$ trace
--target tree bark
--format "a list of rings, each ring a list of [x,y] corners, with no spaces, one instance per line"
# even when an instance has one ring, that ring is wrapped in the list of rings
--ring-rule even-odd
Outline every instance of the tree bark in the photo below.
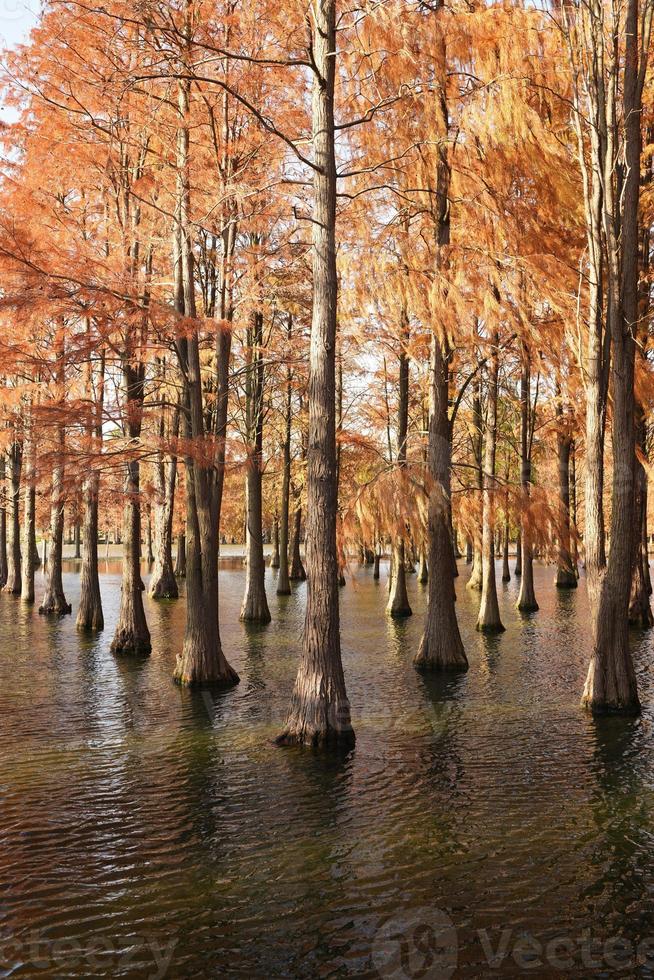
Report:
[[[125,498],[123,513],[123,559],[120,608],[118,621],[110,649],[114,654],[144,656],[151,652],[151,641],[144,610],[142,583],[140,569],[141,535],[140,466],[139,458],[135,455],[126,463]],[[123,361],[123,376],[125,407],[125,428],[131,445],[136,445],[140,439],[144,396],[145,366],[142,362],[132,363],[125,357]]]
[[[80,602],[76,622],[77,630],[99,631],[104,629],[104,619],[100,589],[98,565],[98,525],[99,475],[94,469],[86,479],[84,485],[84,521],[83,534]]]
[[[58,438],[58,453],[53,469],[51,499],[50,534],[51,548],[48,556],[45,593],[39,610],[40,614],[61,616],[72,612],[72,606],[67,602],[64,592],[62,574],[62,557],[64,522],[64,472],[63,455],[64,447],[63,426],[59,425]]]
[[[492,338],[492,349],[489,361],[487,418],[485,438],[484,483],[482,502],[482,590],[480,608],[477,623],[477,630],[488,633],[499,633],[505,631],[500,616],[497,594],[494,550],[496,481],[495,477],[497,426],[498,376],[499,369],[498,356],[499,339],[496,332]]]
[[[355,741],[341,660],[338,587],[338,564],[336,534],[338,485],[337,481],[335,359],[337,323],[337,282],[335,228],[336,206],[336,181],[334,111],[334,89],[336,58],[336,0],[311,0],[313,69],[312,125],[314,154],[314,204],[312,228],[313,248],[313,312],[310,349],[308,466],[307,475],[307,533],[306,550],[308,581],[306,614],[301,660],[291,702],[290,713],[278,741],[284,744],[351,747]]]
[[[639,63],[639,49],[648,52],[652,7],[648,2],[644,36],[639,38],[639,0],[628,0],[626,7],[623,101],[625,167],[623,179],[616,188],[615,161],[619,139],[614,86],[610,86],[608,96],[598,87],[606,140],[600,151],[598,163],[603,169],[604,208],[603,215],[608,277],[608,319],[611,341],[612,426],[613,468],[611,521],[611,545],[605,573],[597,583],[595,600],[591,607],[594,614],[594,646],[581,704],[595,713],[615,712],[636,715],[640,710],[636,679],[629,644],[628,615],[633,563],[637,550],[634,539],[641,534],[641,522],[635,520],[635,400],[634,396],[635,340],[638,328],[638,228],[641,140],[640,129],[642,94],[646,63]],[[619,72],[619,64],[613,63],[612,72]]]
[[[36,449],[34,441],[34,421],[31,415],[31,406],[25,422],[24,451],[24,474],[25,478],[24,501],[23,547],[21,594],[22,601],[32,605],[35,600],[35,550],[33,540],[35,537],[36,499],[35,479]]]
[[[264,381],[263,340],[263,315],[256,310],[252,315],[247,337],[248,367],[246,379],[246,421],[248,458],[246,472],[246,573],[245,592],[240,614],[241,621],[268,623],[271,619],[265,588],[265,565],[263,549],[262,504]]]
[[[186,578],[186,537],[185,532],[181,531],[177,537],[177,544],[175,564],[175,569],[174,573],[176,577],[182,578]]]
[[[521,612],[536,612],[539,607],[535,596],[533,570],[533,554],[532,531],[527,510],[530,492],[531,477],[530,414],[530,363],[528,349],[523,345],[520,392],[521,422],[521,474],[522,506],[520,539],[521,547],[521,581],[517,607]]]
[[[0,589],[4,589],[7,582],[7,531],[6,508],[7,495],[6,482],[6,458],[3,452],[0,456]]]
[[[573,564],[571,549],[570,512],[570,456],[572,444],[572,436],[562,428],[563,424],[563,413],[560,405],[556,405],[559,427],[557,431],[557,447],[559,488],[558,549],[557,569],[555,584],[557,588],[568,589],[577,588],[577,576]]]
[[[155,599],[178,599],[179,593],[172,557],[172,545],[175,492],[177,477],[177,456],[173,452],[166,461],[161,453],[154,466],[156,497],[154,508],[154,563],[149,588],[149,595]],[[176,439],[179,432],[179,408],[175,407],[170,434]],[[159,436],[165,435],[162,429]]]
[[[184,384],[185,435],[190,443],[201,448],[209,434],[213,436],[215,449],[211,462],[188,453],[185,459],[186,483],[187,618],[183,647],[177,659],[173,678],[182,685],[230,687],[240,679],[224,655],[220,637],[218,591],[218,551],[225,464],[225,443],[227,434],[232,310],[228,281],[236,224],[236,217],[231,213],[223,234],[223,267],[221,275],[221,321],[216,330],[215,353],[215,406],[212,431],[207,433],[200,358],[199,335],[195,327],[177,341],[177,352]],[[190,84],[185,79],[178,84],[179,118],[177,155],[178,173],[178,211],[175,237],[176,311],[192,323],[197,319],[195,299],[194,256],[191,238],[189,152]],[[190,15],[187,10],[185,32],[190,40]]]
[[[15,436],[8,452],[10,481],[9,496],[9,510],[7,564],[7,580],[3,591],[16,595],[20,595],[22,583],[21,567],[22,561],[20,542],[20,486],[22,466],[22,444]]]
[[[464,671],[468,669],[468,663],[461,639],[456,616],[454,587],[452,575],[452,547],[448,511],[451,475],[451,437],[448,413],[448,358],[443,341],[433,332],[431,343],[430,372],[430,404],[428,470],[431,483],[428,514],[429,566],[428,601],[424,631],[414,663],[417,669],[425,671]]]
[[[279,519],[276,515],[273,520],[272,531],[272,549],[270,561],[270,567],[273,569],[280,569],[280,532]]]
[[[284,432],[282,485],[281,492],[280,539],[279,544],[280,552],[279,571],[277,583],[277,595],[289,595],[291,591],[289,572],[289,528],[290,506],[291,468],[292,405],[292,387],[293,375],[290,363],[292,336],[292,315],[288,313],[287,328],[287,335],[289,363],[286,369],[285,431]]]
[[[480,381],[477,376],[474,383],[472,418],[473,430],[472,445],[475,473],[475,496],[481,506],[483,495],[483,471],[482,464],[483,444],[482,425],[481,392]],[[482,542],[480,533],[476,528],[473,533],[473,547],[472,570],[466,586],[469,590],[481,591],[482,585]]]
[[[407,559],[404,536],[398,531],[393,537],[389,594],[386,610],[392,618],[401,618],[413,615],[408,597],[406,583],[406,569]],[[397,462],[400,478],[403,479],[407,458],[408,415],[409,409],[409,359],[403,345],[399,357],[398,408],[397,435],[398,450],[397,455]],[[402,344],[404,345],[408,331],[408,320],[406,312],[403,307],[401,315]]]
[[[304,581],[307,577],[301,556],[301,541],[302,509],[301,505],[298,501],[294,515],[294,528],[292,554],[291,568],[289,576],[291,581]]]

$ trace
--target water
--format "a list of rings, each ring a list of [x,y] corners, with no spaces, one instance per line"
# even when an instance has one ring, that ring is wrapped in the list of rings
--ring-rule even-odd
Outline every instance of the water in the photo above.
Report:
[[[177,688],[170,678],[183,633],[184,603],[146,603],[154,650],[147,661],[115,660],[109,650],[119,602],[119,565],[108,563],[101,578],[107,628],[98,640],[77,636],[73,617],[50,623],[8,595],[0,598],[0,977],[202,977],[455,976],[518,975],[530,964],[532,975],[654,975],[654,933],[654,748],[652,666],[654,636],[634,633],[634,649],[644,710],[642,719],[593,721],[577,707],[589,655],[586,590],[557,595],[551,567],[535,570],[540,613],[524,617],[515,611],[516,583],[498,587],[506,634],[486,639],[474,631],[477,598],[462,587],[469,570],[460,565],[458,614],[471,668],[465,677],[424,679],[410,665],[421,632],[426,590],[410,577],[411,620],[395,624],[384,615],[385,581],[373,582],[371,569],[357,569],[341,596],[344,665],[357,735],[356,750],[343,759],[275,746],[295,676],[305,585],[287,599],[274,596],[274,572],[267,571],[273,624],[248,630],[237,621],[245,574],[238,563],[220,568],[224,650],[242,678],[237,689],[213,697]],[[75,610],[80,581],[71,564],[64,580]]]

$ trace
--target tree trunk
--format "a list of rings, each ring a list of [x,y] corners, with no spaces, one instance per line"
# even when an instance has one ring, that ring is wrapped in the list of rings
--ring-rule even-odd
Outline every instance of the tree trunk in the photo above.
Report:
[[[79,560],[81,557],[81,528],[80,523],[77,519],[74,526],[74,559]]]
[[[639,66],[639,50],[648,51],[651,16],[645,23],[647,36],[639,39],[639,5],[637,0],[628,0],[626,7],[624,73],[624,140],[625,162],[623,179],[616,188],[614,153],[612,149],[620,140],[615,106],[601,104],[606,122],[607,144],[600,150],[599,161],[603,170],[604,205],[603,214],[608,276],[608,301],[607,320],[610,330],[612,352],[611,357],[613,473],[611,519],[611,545],[605,573],[597,583],[591,610],[595,613],[594,646],[581,704],[595,713],[614,712],[636,715],[640,710],[637,685],[629,643],[628,615],[633,563],[637,552],[636,538],[641,534],[641,520],[635,521],[635,401],[634,397],[635,337],[638,331],[638,228],[641,140],[640,128],[642,87],[646,65]]]
[[[213,429],[216,449],[209,463],[190,454],[185,457],[186,479],[187,618],[183,647],[177,659],[174,674],[175,681],[188,686],[231,686],[240,680],[224,655],[220,638],[218,588],[218,548],[225,464],[225,443],[227,434],[232,310],[228,282],[228,264],[233,253],[235,218],[230,220],[223,233],[223,271],[221,277],[221,322],[216,326]],[[177,312],[192,324],[197,318],[195,299],[194,258],[190,219],[189,128],[191,86],[186,79],[178,83],[179,124],[177,152],[178,174],[178,213],[174,239]],[[203,445],[207,434],[198,331],[194,328],[177,341],[177,353],[182,373],[186,439],[194,445]],[[190,21],[186,25],[190,37]]]
[[[577,575],[573,566],[570,542],[571,538],[570,527],[570,456],[573,437],[559,428],[557,435],[557,443],[559,490],[558,553],[557,570],[555,584],[557,588],[568,589],[577,587]],[[559,418],[559,425],[562,425],[563,412],[557,407],[557,414]]]
[[[126,466],[125,499],[123,514],[123,561],[119,618],[111,646],[113,654],[143,656],[151,653],[151,639],[145,616],[140,568],[141,522],[140,485],[140,463],[137,456],[128,460]],[[123,365],[123,380],[125,388],[125,425],[130,441],[135,443],[140,439],[144,393],[145,367],[143,363],[132,364],[125,359]]]
[[[509,561],[510,534],[508,517],[506,517],[504,527],[504,536],[503,559],[502,582],[506,583],[511,580]]]
[[[420,557],[418,575],[418,582],[421,584],[427,584],[429,576],[426,550],[423,544],[420,550]]]
[[[489,633],[499,633],[505,631],[501,621],[497,596],[494,547],[496,482],[495,477],[497,426],[498,381],[499,364],[498,359],[499,338],[496,332],[492,339],[492,350],[489,363],[487,420],[486,429],[484,471],[484,489],[482,501],[482,590],[480,608],[477,623],[477,630]]]
[[[273,520],[272,533],[272,551],[270,561],[270,567],[273,569],[280,569],[280,531],[279,520],[276,515]]]
[[[466,564],[471,564],[473,560],[473,546],[471,538],[466,538],[466,556],[465,558]]]
[[[291,581],[303,581],[307,579],[306,572],[301,557],[301,535],[302,513],[301,503],[298,503],[294,515],[294,529],[292,555],[291,568],[289,576]]]
[[[25,423],[24,458],[25,467],[24,471],[25,479],[24,503],[23,546],[21,597],[23,602],[33,604],[35,599],[35,572],[34,547],[36,507],[35,473],[36,455],[36,448],[34,442],[33,419],[30,414]]]
[[[482,425],[481,392],[480,382],[478,378],[474,381],[473,412],[473,429],[472,444],[475,474],[475,496],[481,506],[483,495],[483,473],[482,464],[483,444]],[[472,570],[466,586],[469,590],[481,591],[482,585],[482,568],[483,570],[481,534],[476,528],[473,533],[473,549]]]
[[[460,635],[456,616],[454,585],[452,575],[452,547],[448,511],[451,474],[451,437],[448,413],[448,363],[444,343],[434,332],[431,341],[429,438],[428,467],[430,486],[428,521],[429,559],[428,603],[424,631],[414,663],[417,669],[427,671],[465,671],[469,667]]]
[[[9,450],[9,472],[10,476],[7,569],[7,580],[3,591],[16,595],[20,595],[22,583],[21,566],[20,527],[20,485],[22,465],[22,443],[14,438]]]
[[[293,375],[290,362],[286,370],[286,387],[285,426],[283,450],[283,464],[281,500],[280,535],[279,547],[280,553],[279,573],[277,583],[277,595],[289,595],[291,591],[289,572],[289,528],[290,506],[291,468],[292,405],[292,387]],[[287,339],[289,347],[289,359],[291,354],[290,348],[292,341],[292,315],[289,313],[287,324]]]
[[[399,532],[393,535],[389,595],[386,611],[392,618],[401,618],[410,616],[412,612],[408,597],[406,583],[407,558],[404,536]],[[400,478],[403,479],[407,456],[408,415],[409,409],[409,359],[403,346],[399,358],[398,415],[397,439],[398,445],[397,461]],[[402,309],[401,320],[402,334],[405,339],[408,332],[408,322],[406,311]]]
[[[6,485],[6,458],[3,452],[0,456],[0,589],[4,589],[7,582],[7,532],[6,509],[7,492]]]
[[[178,599],[179,593],[172,557],[172,545],[175,491],[177,476],[177,456],[172,454],[166,463],[161,454],[154,467],[156,498],[154,508],[154,562],[149,587],[149,595],[155,599]],[[179,432],[179,409],[176,407],[172,422],[172,435],[176,439]]]
[[[521,412],[521,475],[522,505],[520,543],[521,547],[521,580],[517,608],[524,612],[533,612],[538,610],[534,588],[532,531],[527,510],[529,499],[531,479],[530,414],[530,370],[529,351],[523,345],[520,396]]]
[[[181,531],[177,537],[177,544],[175,566],[174,573],[176,577],[182,578],[186,578],[186,537],[185,532]]]
[[[99,631],[104,629],[104,622],[98,570],[98,520],[99,474],[93,470],[86,479],[84,485],[84,522],[83,535],[80,602],[76,622],[77,629],[81,631],[88,630]]]
[[[290,713],[279,739],[279,743],[348,747],[355,743],[341,660],[336,529],[338,498],[336,436],[335,361],[337,321],[337,284],[335,226],[336,204],[336,173],[334,135],[334,94],[336,38],[336,0],[312,0],[312,54],[314,65],[312,116],[314,159],[318,169],[314,171],[313,254],[313,311],[310,352],[306,554],[308,578],[307,601],[301,661],[292,697]]]
[[[62,558],[64,523],[64,496],[63,479],[64,475],[63,458],[63,427],[59,425],[59,454],[53,469],[52,484],[50,530],[50,538],[51,544],[47,567],[45,594],[38,612],[47,615],[61,616],[72,612],[72,607],[67,601],[64,593],[62,575]]]
[[[263,548],[262,503],[264,384],[263,338],[263,315],[256,310],[252,315],[248,331],[248,367],[246,379],[246,422],[248,459],[246,473],[246,573],[245,592],[240,614],[241,621],[268,623],[271,619],[265,588],[265,565]]]
[[[516,559],[514,569],[514,576],[519,578],[522,574],[522,536],[520,530],[518,530],[516,538]]]

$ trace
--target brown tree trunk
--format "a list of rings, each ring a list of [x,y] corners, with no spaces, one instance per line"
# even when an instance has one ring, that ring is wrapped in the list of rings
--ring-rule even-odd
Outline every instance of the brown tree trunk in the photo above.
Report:
[[[186,578],[186,537],[185,532],[181,531],[177,537],[177,544],[175,564],[175,568],[174,573],[176,577],[182,578]]]
[[[511,576],[509,562],[509,553],[510,539],[509,541],[510,534],[508,517],[506,517],[504,527],[504,536],[503,559],[502,582],[506,583],[511,580]]]
[[[468,663],[461,639],[456,616],[454,587],[452,575],[452,547],[448,511],[451,475],[451,437],[448,413],[448,360],[443,341],[433,332],[431,343],[429,444],[428,467],[430,482],[428,529],[429,537],[429,568],[428,601],[424,631],[414,663],[417,669],[428,671],[467,671]]]
[[[639,65],[639,50],[648,51],[651,8],[645,24],[646,36],[639,39],[639,0],[628,0],[626,7],[624,73],[624,137],[625,159],[624,178],[616,188],[614,155],[619,139],[616,108],[612,103],[614,89],[610,87],[606,106],[601,79],[596,85],[606,129],[606,142],[600,151],[598,162],[603,170],[604,207],[603,213],[609,283],[607,320],[610,330],[612,351],[611,358],[613,471],[611,518],[611,544],[606,571],[597,584],[592,610],[595,614],[594,646],[581,704],[595,713],[612,712],[636,715],[640,710],[637,685],[629,643],[628,615],[633,563],[637,552],[635,538],[641,534],[641,521],[635,521],[635,401],[634,396],[635,338],[638,328],[638,228],[641,140],[640,126],[642,89],[646,64]]]
[[[569,589],[577,587],[577,576],[573,565],[571,549],[570,516],[570,457],[572,442],[572,438],[569,433],[561,430],[563,422],[563,414],[561,408],[557,405],[557,413],[559,421],[559,429],[557,433],[557,443],[559,490],[558,549],[557,571],[555,581],[556,588]]]
[[[263,339],[263,314],[257,311],[252,314],[247,340],[248,354],[248,368],[246,382],[246,422],[248,459],[246,473],[246,573],[245,592],[240,614],[241,621],[267,623],[271,620],[265,589],[265,565],[263,547],[262,502],[264,383]]]
[[[520,539],[522,560],[521,565],[521,580],[517,608],[524,612],[533,612],[538,610],[534,587],[532,531],[527,511],[530,493],[531,477],[530,412],[530,370],[529,351],[523,345],[520,393],[521,417],[521,474],[522,506]]]
[[[280,532],[279,519],[276,515],[273,520],[272,533],[272,549],[270,561],[270,567],[273,569],[280,569]]]
[[[309,390],[309,430],[307,488],[307,602],[301,660],[292,697],[290,713],[279,739],[280,743],[349,747],[355,743],[341,659],[340,640],[336,528],[338,499],[336,436],[335,363],[337,321],[337,283],[335,229],[336,203],[336,173],[334,135],[334,94],[336,38],[336,0],[312,0],[312,55],[314,66],[312,116],[314,159],[318,169],[314,171],[313,256],[313,312],[311,336]]]
[[[497,427],[498,379],[499,364],[498,359],[499,338],[496,332],[492,339],[492,349],[489,363],[487,420],[486,427],[484,471],[484,489],[482,501],[482,590],[480,608],[477,623],[477,630],[489,633],[499,633],[505,631],[500,616],[497,594],[494,551],[496,482],[495,475]]]
[[[22,601],[31,604],[35,602],[35,559],[34,548],[36,507],[35,475],[36,453],[33,428],[34,422],[31,416],[31,409],[28,409],[28,416],[25,421],[24,452],[24,474],[25,478],[24,501],[23,547],[21,594]]]
[[[22,583],[21,566],[20,527],[20,487],[22,464],[22,443],[14,437],[9,449],[9,474],[10,478],[7,565],[7,579],[3,591],[16,595],[20,595]]]
[[[481,392],[480,382],[478,378],[474,381],[473,409],[472,413],[473,421],[472,447],[475,471],[475,496],[481,506],[483,494],[483,477],[482,460],[483,446],[482,425]],[[473,533],[473,549],[472,570],[466,586],[469,590],[481,591],[482,585],[482,543],[480,531],[476,529]]]
[[[514,569],[514,576],[519,578],[522,574],[522,536],[520,530],[518,530],[516,538],[516,559]]]
[[[426,550],[423,544],[420,550],[420,557],[418,575],[418,582],[425,585],[428,581],[429,575]]]
[[[50,530],[50,539],[51,545],[48,557],[45,593],[39,610],[40,614],[60,616],[71,613],[72,607],[67,601],[64,593],[62,575],[62,557],[64,522],[64,494],[63,479],[64,475],[63,458],[63,427],[60,425],[59,444],[59,453],[53,469],[52,484]]]
[[[302,508],[300,503],[298,503],[295,510],[294,517],[294,529],[291,567],[289,577],[291,581],[303,581],[307,578],[306,573],[301,556],[301,537],[302,515]]]
[[[406,567],[407,559],[404,536],[397,532],[393,537],[389,594],[386,610],[392,618],[401,618],[410,616],[412,612],[408,597],[406,583]],[[397,440],[398,444],[397,461],[400,479],[406,467],[409,401],[409,359],[403,346],[399,358],[398,411]],[[406,311],[402,309],[402,331],[404,338],[409,331]]]
[[[465,558],[466,564],[471,564],[473,560],[473,546],[471,538],[466,538],[466,554]]]
[[[145,616],[140,568],[141,534],[140,463],[137,456],[128,460],[126,465],[125,498],[123,513],[123,562],[119,618],[110,649],[114,654],[143,656],[151,653],[151,639]],[[144,395],[145,367],[143,363],[133,364],[124,359],[123,374],[126,419],[125,426],[131,443],[137,443],[140,438]]]
[[[76,622],[76,629],[98,631],[105,629],[100,589],[98,565],[98,521],[99,475],[96,471],[92,471],[84,482],[84,522],[83,535],[80,602]]]
[[[6,509],[7,492],[6,485],[6,459],[3,452],[0,456],[0,589],[4,589],[7,582],[7,532]]]
[[[155,599],[177,599],[179,594],[172,557],[172,545],[175,492],[177,477],[177,456],[172,454],[166,463],[162,456],[156,461],[154,469],[156,494],[154,517],[154,562],[149,587],[149,595]],[[172,436],[177,439],[179,431],[179,408],[176,407],[172,422]]]
[[[281,499],[280,538],[279,544],[280,552],[279,572],[277,584],[277,595],[289,595],[291,591],[289,572],[289,529],[290,507],[291,467],[292,406],[292,369],[289,362],[286,372],[285,428],[283,450],[283,463]],[[289,348],[288,355],[290,360],[291,353],[290,349],[292,341],[292,315],[289,313],[287,324],[287,339]]]
[[[225,462],[225,441],[227,435],[232,307],[228,299],[228,270],[233,248],[236,218],[231,218],[223,234],[223,269],[221,277],[221,324],[216,327],[213,433],[216,449],[210,464],[189,454],[185,458],[187,519],[186,524],[187,578],[186,627],[182,651],[178,656],[174,674],[175,680],[183,685],[196,686],[212,685],[224,687],[238,683],[239,677],[224,656],[220,637],[218,591],[218,551]],[[196,318],[193,247],[191,239],[189,153],[190,84],[185,80],[178,84],[179,124],[177,153],[178,173],[178,217],[174,240],[176,251],[176,311],[192,323]],[[177,342],[177,352],[184,384],[185,435],[191,443],[201,445],[207,436],[198,332],[195,328]],[[186,29],[190,38],[190,16],[187,11]]]

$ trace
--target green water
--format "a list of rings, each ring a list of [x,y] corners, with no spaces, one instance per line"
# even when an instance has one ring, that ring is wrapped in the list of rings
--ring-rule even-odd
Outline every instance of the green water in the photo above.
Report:
[[[516,583],[499,588],[506,633],[490,640],[475,633],[476,598],[461,587],[469,570],[461,564],[458,611],[471,670],[455,679],[424,679],[410,665],[421,631],[426,592],[411,576],[412,619],[396,624],[384,616],[386,569],[376,584],[370,570],[356,568],[341,597],[344,666],[357,736],[355,752],[340,760],[275,746],[295,676],[306,586],[287,599],[274,596],[274,572],[267,571],[272,625],[249,630],[237,621],[245,574],[240,565],[220,567],[223,648],[242,678],[239,687],[222,695],[193,694],[171,683],[174,659],[183,635],[184,603],[146,604],[154,651],[147,661],[115,660],[109,651],[119,601],[119,566],[110,562],[101,575],[107,628],[98,640],[77,636],[73,617],[50,623],[9,595],[0,597],[0,976],[35,977],[470,977],[494,975],[654,975],[654,820],[653,635],[634,634],[634,650],[644,708],[642,719],[592,721],[577,707],[589,653],[586,593],[556,594],[551,568],[537,568],[538,614],[522,618],[514,609]],[[64,583],[75,612],[80,581],[71,564]]]

